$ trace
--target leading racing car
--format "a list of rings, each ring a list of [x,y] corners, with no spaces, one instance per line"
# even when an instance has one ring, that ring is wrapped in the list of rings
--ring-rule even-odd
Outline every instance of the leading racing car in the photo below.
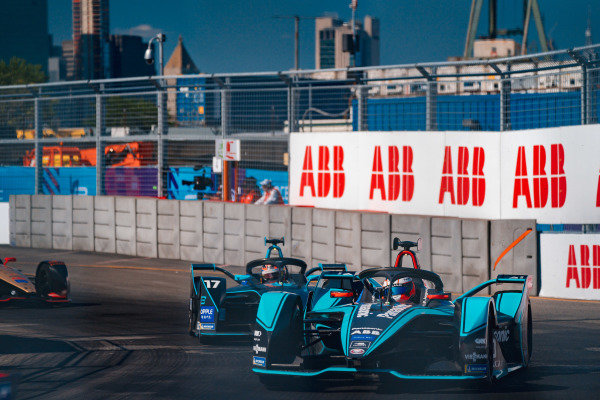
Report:
[[[245,336],[251,338],[260,299],[265,293],[280,292],[293,293],[301,303],[305,305],[312,288],[309,281],[314,281],[318,271],[334,274],[344,273],[346,267],[341,264],[328,264],[307,270],[307,265],[303,260],[285,257],[279,245],[284,245],[284,239],[265,239],[265,245],[269,245],[264,258],[251,261],[246,266],[246,275],[235,275],[213,264],[192,264],[189,315],[189,334],[200,338]],[[203,271],[217,272],[226,276],[201,276],[196,273]],[[235,282],[235,286],[227,288],[227,278]]]
[[[16,261],[14,257],[8,257],[0,260],[0,302],[7,302],[13,300],[38,299],[50,303],[70,302],[70,284],[66,265],[60,261],[44,261],[40,262],[36,270],[36,274],[31,276],[27,275],[8,265]]]
[[[329,373],[354,374],[377,374],[382,381],[398,379],[450,379],[465,380],[486,379],[491,383],[511,372],[529,365],[532,346],[532,324],[529,292],[532,286],[532,278],[524,275],[501,275],[474,288],[452,302],[450,293],[445,293],[441,278],[433,272],[420,269],[413,249],[418,243],[394,239],[394,248],[403,247],[394,267],[366,269],[357,275],[344,273],[318,284],[306,305],[297,294],[289,292],[271,292],[263,294],[258,307],[252,361],[252,369],[266,386],[285,386],[285,377],[320,377]],[[398,266],[404,254],[413,258],[413,269]],[[339,304],[332,300],[343,298],[351,301]],[[487,296],[487,287],[497,289]]]

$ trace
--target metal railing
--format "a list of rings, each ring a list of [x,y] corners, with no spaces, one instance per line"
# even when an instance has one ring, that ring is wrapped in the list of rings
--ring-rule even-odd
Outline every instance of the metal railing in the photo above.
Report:
[[[68,82],[0,87],[0,145],[4,151],[0,155],[0,200],[6,201],[6,195],[19,193],[110,194],[164,196],[171,198],[216,198],[222,195],[219,191],[221,176],[211,169],[215,138],[236,138],[242,140],[242,160],[236,164],[230,178],[233,191],[229,197],[238,200],[252,189],[257,189],[256,182],[269,177],[285,192],[287,187],[287,141],[289,132],[445,130],[499,131],[597,123],[600,105],[597,100],[599,87],[600,44],[568,50],[508,58],[340,69],[231,74],[207,74]]]

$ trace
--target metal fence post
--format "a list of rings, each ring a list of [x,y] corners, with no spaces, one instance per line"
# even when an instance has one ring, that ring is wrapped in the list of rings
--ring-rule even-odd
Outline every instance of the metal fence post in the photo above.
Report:
[[[166,152],[165,135],[167,135],[168,128],[167,123],[167,111],[166,96],[163,79],[160,82],[160,87],[157,93],[157,148],[157,197],[162,197],[166,194],[165,185],[167,180],[165,179],[166,167],[165,158],[166,160]]]
[[[96,95],[96,121],[95,128],[96,150],[96,195],[102,195],[105,193],[104,188],[104,176],[105,162],[104,158],[105,154],[104,147],[104,142],[102,137],[105,132],[106,125],[105,116],[106,116],[105,109],[105,99],[103,95],[104,89],[104,85],[100,85],[100,93]]]
[[[588,107],[587,112],[587,118],[588,124],[596,124],[598,121],[598,112],[596,107],[597,103],[598,74],[598,67],[596,66],[593,68],[587,68],[587,103]]]
[[[296,99],[294,87],[292,80],[288,81],[287,100],[287,116],[289,129],[289,133],[295,132],[297,131],[296,108]]]
[[[222,137],[228,136],[230,128],[229,124],[230,114],[230,94],[229,90],[230,78],[226,78],[224,83],[221,87],[220,95],[221,99],[221,133]]]
[[[501,74],[500,107],[500,131],[506,131],[511,129],[511,95],[512,85],[510,73],[510,65],[507,65],[507,69],[506,72]]]
[[[588,124],[588,74],[587,67],[584,63],[581,66],[582,81],[581,94],[581,124]]]
[[[429,72],[421,66],[417,66],[416,68],[427,81],[426,84],[427,85],[426,92],[426,131],[433,131],[437,130],[437,83],[435,73],[436,75],[436,67],[431,67],[431,71]]]
[[[42,187],[41,187],[43,172],[43,148],[40,139],[42,138],[43,130],[40,111],[40,100],[38,96],[34,100],[34,113],[35,151],[35,194],[42,194]]]
[[[357,99],[357,127],[358,131],[368,131],[368,124],[366,116],[367,104],[367,96],[365,95],[366,87],[362,85],[358,85],[356,89]]]
[[[438,88],[437,81],[433,78],[429,78],[427,83],[426,104],[426,131],[433,131],[437,130],[437,96]]]

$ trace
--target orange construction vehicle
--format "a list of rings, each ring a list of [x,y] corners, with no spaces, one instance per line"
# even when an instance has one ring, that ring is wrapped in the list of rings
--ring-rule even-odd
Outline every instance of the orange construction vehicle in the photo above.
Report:
[[[108,167],[116,167],[120,166],[137,167],[155,164],[154,149],[154,144],[151,142],[132,142],[120,144],[105,145],[105,165]],[[43,148],[42,166],[47,167],[96,166],[96,148],[84,149],[80,149],[77,147],[53,146],[47,146]],[[23,161],[23,166],[35,166],[35,149],[27,151]]]

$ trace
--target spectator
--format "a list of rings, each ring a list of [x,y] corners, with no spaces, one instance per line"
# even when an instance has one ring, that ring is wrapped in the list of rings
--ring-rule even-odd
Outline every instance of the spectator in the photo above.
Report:
[[[263,191],[263,196],[254,203],[256,204],[284,204],[282,196],[280,192],[277,188],[273,186],[270,179],[265,179],[259,183]]]
[[[251,204],[255,203],[261,196],[260,188],[258,187],[256,179],[253,177],[247,177],[244,181],[242,188],[242,194],[240,200],[240,202],[244,203]]]

